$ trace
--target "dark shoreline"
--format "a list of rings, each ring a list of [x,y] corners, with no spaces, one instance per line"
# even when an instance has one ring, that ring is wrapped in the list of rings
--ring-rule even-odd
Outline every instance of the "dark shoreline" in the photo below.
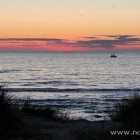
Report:
[[[22,130],[14,132],[15,131],[5,134],[2,139],[5,140],[13,139],[16,140],[21,140],[27,138],[25,139],[36,140],[40,139],[45,140],[60,140],[64,139],[69,140],[81,140],[78,138],[76,138],[79,133],[87,133],[92,132],[96,134],[97,132],[97,136],[104,131],[108,132],[107,133],[111,130],[113,130],[121,126],[121,124],[119,123],[114,122],[110,121],[88,121],[84,119],[74,120],[59,120],[57,121],[44,119],[44,118],[33,115],[29,113],[21,112],[18,113],[21,119],[21,120],[24,124],[24,126]]]

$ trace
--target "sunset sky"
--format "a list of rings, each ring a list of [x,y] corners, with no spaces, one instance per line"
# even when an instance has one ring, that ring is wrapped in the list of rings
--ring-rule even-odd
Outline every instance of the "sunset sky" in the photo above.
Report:
[[[81,50],[132,50],[140,50],[140,0],[0,0],[0,50],[56,50],[60,51],[62,50],[66,51]]]

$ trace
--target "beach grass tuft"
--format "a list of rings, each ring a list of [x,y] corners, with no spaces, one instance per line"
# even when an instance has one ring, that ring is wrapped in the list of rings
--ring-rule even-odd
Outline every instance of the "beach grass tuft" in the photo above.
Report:
[[[61,121],[70,120],[70,117],[68,113],[65,113],[62,111],[61,110],[46,106],[42,107],[38,105],[32,105],[31,102],[30,97],[28,96],[23,104],[23,106],[21,108],[22,111],[26,112],[39,117],[42,117],[49,120],[55,120],[53,121],[57,120]]]
[[[13,106],[12,102],[13,96],[12,96],[8,93],[6,91],[4,87],[5,86],[0,86],[0,134],[1,132],[0,138],[9,136],[11,134],[13,134],[13,132],[18,131],[19,131],[23,128],[23,124],[18,115],[17,111]]]
[[[122,102],[118,103],[116,103],[113,110],[111,111],[110,116],[111,120],[114,121],[122,122],[125,128],[129,129],[129,130],[131,129],[136,130],[140,129],[140,124],[139,126],[140,122],[140,96],[138,92],[134,92],[136,93],[132,95],[127,98],[122,100]]]

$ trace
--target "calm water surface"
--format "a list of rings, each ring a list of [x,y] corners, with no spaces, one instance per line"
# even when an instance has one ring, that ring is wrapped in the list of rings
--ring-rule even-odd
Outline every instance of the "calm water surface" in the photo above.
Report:
[[[19,99],[25,99],[29,95],[33,103],[35,104],[37,103],[41,105],[51,105],[70,112],[71,116],[82,116],[88,119],[103,119],[106,111],[110,109],[115,102],[119,101],[123,98],[128,96],[129,94],[133,94],[135,90],[139,90],[140,86],[140,51],[134,51],[102,52],[37,52],[33,51],[29,52],[13,51],[9,52],[0,51],[0,83],[5,85],[7,89]],[[117,58],[110,58],[111,53],[116,53]],[[102,116],[99,118],[94,117],[97,115]]]

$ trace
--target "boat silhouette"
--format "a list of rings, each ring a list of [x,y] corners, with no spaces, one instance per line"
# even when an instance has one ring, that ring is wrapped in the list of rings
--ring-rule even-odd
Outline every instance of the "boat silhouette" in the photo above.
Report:
[[[118,57],[114,54],[111,54],[110,58],[111,57]]]

